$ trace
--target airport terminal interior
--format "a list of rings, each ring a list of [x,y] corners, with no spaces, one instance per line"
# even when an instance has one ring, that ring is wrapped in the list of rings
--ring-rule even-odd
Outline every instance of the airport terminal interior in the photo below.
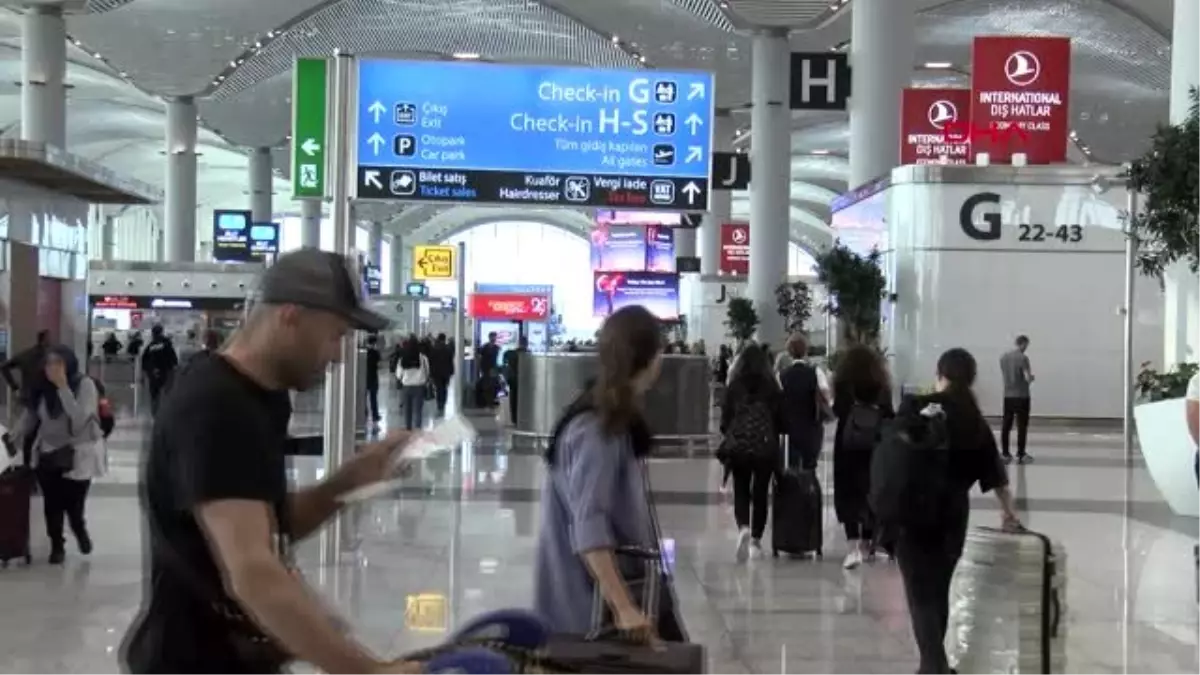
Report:
[[[1161,126],[1185,128],[1200,73],[1200,1],[1176,0],[0,0],[0,196],[0,348],[10,359],[33,347],[38,333],[70,348],[105,390],[116,424],[85,504],[94,550],[85,556],[70,537],[54,565],[39,493],[31,496],[29,548],[0,568],[0,672],[120,672],[121,641],[143,604],[148,568],[139,488],[156,406],[138,348],[159,327],[183,358],[238,331],[255,278],[288,252],[310,246],[347,254],[359,297],[393,324],[379,335],[378,420],[370,419],[365,334],[356,334],[323,386],[292,394],[293,409],[288,477],[294,487],[322,480],[361,442],[407,426],[436,427],[437,405],[406,397],[389,356],[410,336],[448,335],[456,374],[448,386],[447,417],[462,416],[479,434],[424,456],[392,491],[345,507],[339,524],[298,544],[296,566],[355,638],[386,659],[443,643],[466,621],[489,610],[532,607],[547,469],[542,455],[559,413],[596,373],[595,340],[607,315],[640,304],[661,320],[670,353],[644,403],[657,448],[647,461],[664,562],[691,642],[705,647],[705,673],[907,673],[919,667],[901,567],[885,553],[855,566],[835,504],[834,424],[827,424],[815,474],[822,494],[820,556],[771,556],[770,537],[793,514],[773,512],[762,555],[741,555],[733,501],[718,460],[725,349],[760,343],[779,355],[791,333],[806,333],[811,363],[830,376],[856,340],[878,349],[895,397],[933,388],[939,353],[964,346],[980,364],[975,396],[997,436],[1014,399],[1005,369],[1017,335],[1029,335],[1023,399],[1030,412],[1027,460],[1005,465],[1020,523],[1053,542],[1057,565],[1035,614],[951,603],[951,612],[994,617],[977,635],[950,636],[949,656],[960,672],[1182,673],[1200,670],[1200,504],[1195,471],[1195,367],[1200,338],[1194,191],[1187,251],[1157,272],[1139,265],[1122,214],[1157,204],[1126,185],[1123,165],[1148,156]],[[866,268],[880,280],[863,330],[838,279]],[[482,345],[492,340],[503,355],[528,344],[493,401]],[[1002,510],[976,487],[970,497],[972,528],[1001,527]],[[0,558],[9,556],[13,492],[5,483],[0,472]],[[810,302],[800,319],[779,297],[800,287]],[[16,390],[5,394],[10,427],[23,409]],[[758,309],[747,333],[734,307]]]

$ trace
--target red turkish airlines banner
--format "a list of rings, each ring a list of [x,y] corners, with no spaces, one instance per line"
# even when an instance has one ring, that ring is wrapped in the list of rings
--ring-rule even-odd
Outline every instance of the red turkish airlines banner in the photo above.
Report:
[[[910,88],[903,90],[901,120],[901,164],[971,164],[971,145],[969,140],[953,133],[956,128],[970,123],[971,90],[967,89],[927,88]]]
[[[748,275],[749,267],[749,238],[750,234],[749,225],[745,223],[726,223],[721,225],[720,236],[720,256],[718,269],[721,274],[742,275]]]
[[[470,316],[480,320],[543,321],[547,319],[550,309],[550,298],[544,295],[535,295],[504,293],[474,293],[469,296],[468,308]]]
[[[995,129],[998,133],[976,133],[972,135],[974,154],[988,152],[993,163],[1009,163],[1014,152],[1025,152],[1029,165],[1067,162],[1071,57],[1070,37],[975,37],[972,52],[971,123],[974,129]],[[1012,124],[1022,133],[1001,133]]]

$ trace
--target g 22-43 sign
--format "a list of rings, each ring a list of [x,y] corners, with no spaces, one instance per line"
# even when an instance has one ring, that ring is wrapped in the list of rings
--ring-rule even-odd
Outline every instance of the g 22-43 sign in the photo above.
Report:
[[[970,239],[982,242],[993,242],[1012,237],[1018,242],[1032,244],[1075,244],[1083,241],[1085,229],[1081,224],[1063,224],[1024,222],[1005,222],[998,207],[1002,204],[1001,196],[991,192],[979,192],[965,199],[960,209],[959,220],[961,229]],[[1015,238],[1011,235],[1005,236],[1005,232],[1015,233]]]

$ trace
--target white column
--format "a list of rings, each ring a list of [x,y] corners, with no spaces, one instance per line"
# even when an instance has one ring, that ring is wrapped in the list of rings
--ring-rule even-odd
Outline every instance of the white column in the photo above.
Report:
[[[902,89],[910,85],[915,62],[915,0],[856,0],[851,6],[852,17],[850,59],[853,76],[852,96],[849,101],[849,158],[850,170],[849,187],[854,188],[889,172],[899,164],[900,123]]]
[[[112,215],[103,215],[101,222],[101,259],[106,262],[116,259],[116,238],[115,233],[117,217]]]
[[[61,6],[46,6],[29,7],[24,14],[22,28],[22,82],[21,105],[21,140],[41,142],[65,148],[66,106],[65,76],[66,72],[66,40],[65,25]]]
[[[249,159],[249,190],[250,194],[249,205],[252,215],[252,222],[258,223],[273,222],[273,206],[272,202],[273,184],[272,162],[271,149],[267,147],[255,147],[251,153]]]
[[[712,190],[710,185],[710,195],[709,210],[698,233],[698,245],[702,275],[718,275],[720,252],[720,229],[722,224],[731,221],[732,192]],[[713,144],[713,152],[731,152],[733,148],[733,137],[736,126],[728,110],[718,110],[716,115]]]
[[[398,233],[391,236],[390,256],[391,260],[390,288],[386,291],[394,295],[400,295],[404,294],[406,282],[405,273],[405,264],[407,253],[403,239]]]
[[[197,232],[196,216],[197,204],[197,160],[196,151],[197,129],[197,114],[195,100],[190,96],[181,96],[169,101],[167,107],[166,180],[165,200],[164,247],[165,260],[169,262],[190,262],[195,260]]]
[[[382,269],[383,262],[382,258],[383,242],[383,226],[381,222],[373,221],[369,225],[369,251],[367,252],[371,263],[378,268]]]
[[[1164,366],[1168,368],[1178,363],[1195,361],[1200,353],[1200,281],[1189,269],[1186,262],[1180,262],[1167,269],[1164,275]],[[1175,0],[1174,7],[1170,83],[1170,123],[1180,124],[1186,119],[1190,104],[1189,90],[1200,82],[1200,3],[1195,0]]]
[[[750,223],[748,297],[753,302],[760,321],[757,338],[778,347],[784,337],[782,320],[776,309],[775,288],[786,279],[790,217],[791,148],[790,112],[787,101],[790,61],[790,49],[786,31],[771,30],[754,35],[752,69],[751,149],[753,177],[750,189]]]
[[[301,210],[301,247],[319,248],[321,244],[322,210],[322,202],[314,199],[300,200]]]

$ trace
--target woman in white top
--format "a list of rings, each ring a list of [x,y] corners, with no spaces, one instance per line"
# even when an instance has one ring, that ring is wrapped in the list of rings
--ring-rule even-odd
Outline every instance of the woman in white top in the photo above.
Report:
[[[51,543],[50,564],[63,564],[65,557],[65,545],[63,533],[64,517],[68,523],[82,554],[90,554],[93,545],[86,526],[85,512],[86,500],[92,479],[105,474],[105,444],[99,421],[99,396],[95,383],[80,371],[78,359],[68,347],[61,346],[50,349],[46,357],[45,378],[38,386],[18,425],[20,436],[34,435],[34,462],[36,474],[42,494],[47,535]]]
[[[415,335],[410,335],[402,347],[397,364],[396,375],[401,386],[402,404],[405,410],[405,418],[406,430],[423,427],[423,410],[429,384],[429,362],[427,356],[421,352],[419,341]]]

